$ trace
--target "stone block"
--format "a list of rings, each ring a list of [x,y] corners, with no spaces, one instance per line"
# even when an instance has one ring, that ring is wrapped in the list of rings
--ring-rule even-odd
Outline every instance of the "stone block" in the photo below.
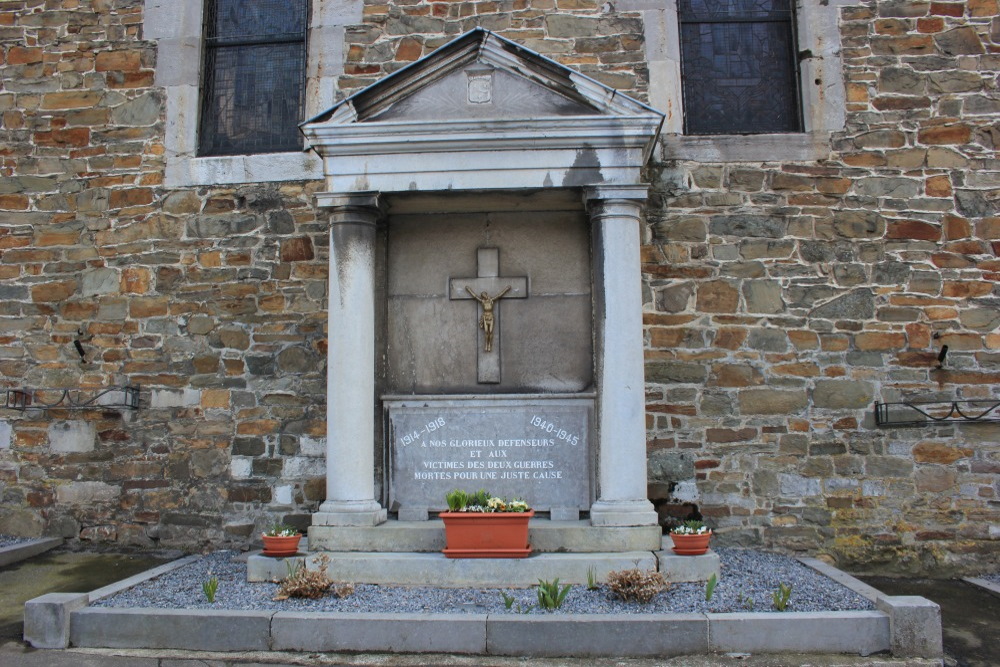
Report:
[[[119,487],[101,482],[71,482],[58,486],[55,491],[58,503],[87,505],[100,502],[108,502],[117,498],[121,491]]]
[[[10,423],[5,420],[0,420],[0,450],[11,448],[12,438],[12,427]]]
[[[425,521],[429,520],[429,511],[427,507],[401,507],[398,511],[397,515],[399,521]]]
[[[151,391],[150,408],[154,409],[159,408],[186,407],[201,405],[201,391],[196,389],[173,390],[163,389],[155,389]]]
[[[919,596],[882,596],[877,599],[875,608],[888,615],[891,631],[891,650],[894,656],[903,657],[941,658],[943,654],[941,615],[939,605]]]
[[[867,408],[874,399],[874,388],[871,383],[862,381],[842,380],[817,380],[813,393],[813,403],[815,407],[841,410],[846,409],[860,409]]]
[[[704,554],[695,556],[677,555],[672,550],[669,536],[664,536],[664,550],[655,552],[658,564],[658,570],[668,582],[696,582],[709,580],[713,574],[718,578],[721,576],[721,561],[718,554],[710,550]]]
[[[487,654],[494,655],[553,657],[569,656],[574,657],[661,657],[705,653],[709,647],[708,624],[703,616],[665,614],[636,617],[613,615],[533,616],[501,615],[491,616],[487,624]]]
[[[552,507],[550,510],[550,521],[567,521],[578,522],[580,519],[580,511],[578,508],[570,507]]]
[[[289,571],[305,566],[305,556],[299,556],[284,558],[279,558],[264,556],[260,553],[255,553],[247,557],[247,576],[249,582],[268,582],[284,580],[288,575]]]
[[[320,652],[337,651],[420,653],[484,654],[486,650],[487,615],[459,614],[374,614],[358,613],[332,614],[297,612],[278,612],[272,620],[273,650],[310,651]]]
[[[265,651],[269,649],[271,611],[253,611],[170,609],[155,610],[145,609],[97,608],[91,607],[73,612],[70,633],[70,643],[79,647],[178,649],[209,651]]]
[[[96,428],[93,422],[75,420],[73,421],[61,421],[51,423],[48,428],[48,436],[51,451],[61,453],[76,453],[89,452],[94,450],[96,439]]]
[[[747,613],[707,614],[711,640],[710,651],[728,651],[772,653],[795,652],[822,653],[848,653],[866,655],[887,650],[890,642],[888,618],[882,613],[870,611],[848,612],[800,612],[793,614],[771,613]]]
[[[70,641],[70,619],[72,611],[86,607],[89,596],[85,593],[49,593],[25,602],[24,611],[24,640],[35,648],[55,649],[67,648]]]

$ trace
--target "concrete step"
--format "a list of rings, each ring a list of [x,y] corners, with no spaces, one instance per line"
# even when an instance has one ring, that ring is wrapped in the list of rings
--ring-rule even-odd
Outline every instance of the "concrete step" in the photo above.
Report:
[[[445,546],[443,522],[439,519],[424,521],[405,521],[391,520],[374,527],[312,525],[308,532],[310,548],[319,551],[344,552],[397,552],[401,553],[424,552],[440,552]],[[554,521],[544,518],[535,518],[529,522],[529,542],[536,553],[570,552],[577,553],[598,553],[644,551],[655,551],[661,549],[661,529],[657,526],[600,527],[591,525],[589,520],[569,521]]]
[[[453,588],[462,587],[488,587],[493,588],[530,587],[542,580],[560,579],[560,583],[587,584],[589,570],[595,574],[598,581],[603,582],[612,571],[634,568],[653,570],[657,569],[657,559],[651,551],[632,551],[617,553],[539,553],[526,558],[498,559],[450,559],[439,553],[316,552],[290,558],[271,558],[256,554],[248,556],[248,578],[250,582],[279,580],[288,576],[290,560],[293,568],[304,563],[308,569],[318,569],[322,557],[330,558],[327,569],[330,578],[340,582]]]

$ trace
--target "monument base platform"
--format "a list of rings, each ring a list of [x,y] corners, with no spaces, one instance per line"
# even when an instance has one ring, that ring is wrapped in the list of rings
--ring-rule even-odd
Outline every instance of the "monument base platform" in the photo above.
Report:
[[[309,569],[318,569],[320,558],[328,557],[327,573],[334,580],[340,582],[409,586],[426,586],[448,588],[475,587],[504,588],[525,588],[537,585],[539,580],[559,579],[561,583],[584,585],[588,583],[588,572],[593,572],[602,583],[612,571],[636,568],[657,570],[657,559],[650,550],[616,553],[543,553],[524,558],[458,559],[448,558],[442,553],[315,552],[291,558],[269,558],[256,553],[248,557],[248,579],[252,582],[281,580],[288,576],[290,560],[293,567],[300,563]]]
[[[425,521],[389,521],[377,526],[330,526],[314,525],[309,528],[309,548],[314,551],[346,552],[417,553],[441,552],[445,547],[444,526],[440,519]],[[529,522],[529,541],[535,553],[605,553],[661,550],[662,535],[659,526],[593,526],[588,520],[570,521],[555,521],[536,517]]]

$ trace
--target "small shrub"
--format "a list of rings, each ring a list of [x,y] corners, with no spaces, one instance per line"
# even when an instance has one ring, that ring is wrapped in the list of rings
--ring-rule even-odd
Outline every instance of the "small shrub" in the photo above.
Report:
[[[320,567],[316,570],[308,570],[304,567],[290,565],[291,561],[288,561],[289,576],[281,582],[274,600],[283,600],[293,597],[316,599],[324,597],[329,591],[334,582],[327,575],[327,567],[330,559],[324,555],[319,558]],[[353,592],[353,585],[350,590]],[[343,597],[338,593],[338,597]]]
[[[705,598],[706,602],[710,601],[714,593],[715,588],[718,582],[717,574],[713,573],[706,583]]]
[[[355,589],[353,584],[349,583],[343,584],[338,584],[334,586],[333,591],[338,599],[342,599],[348,597],[353,594]]]
[[[592,566],[588,568],[587,577],[587,586],[588,590],[596,590],[600,587],[597,578],[596,569]]]
[[[611,572],[608,576],[607,584],[614,595],[626,602],[648,603],[659,593],[667,589],[668,585],[659,572],[635,568],[633,569]]]
[[[785,611],[791,595],[792,590],[792,586],[780,582],[778,589],[772,593],[773,605],[777,611]]]
[[[219,582],[217,578],[213,576],[206,581],[202,583],[202,589],[206,598],[209,603],[214,603]]]
[[[559,578],[552,581],[540,580],[536,591],[539,605],[543,609],[550,610],[557,609],[561,606],[572,586],[566,585],[560,589],[559,584]]]

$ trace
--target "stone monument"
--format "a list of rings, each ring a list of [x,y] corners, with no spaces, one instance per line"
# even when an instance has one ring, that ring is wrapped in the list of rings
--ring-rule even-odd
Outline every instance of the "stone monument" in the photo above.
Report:
[[[657,517],[646,497],[644,388],[639,253],[641,208],[647,192],[639,177],[663,119],[661,113],[488,31],[476,29],[305,123],[304,132],[326,166],[328,192],[317,196],[331,224],[327,442],[327,499],[313,518],[309,547],[334,552],[432,552],[441,547],[434,513],[444,508],[444,493],[456,487],[527,499],[540,514],[531,526],[536,551],[630,552],[659,548]]]

